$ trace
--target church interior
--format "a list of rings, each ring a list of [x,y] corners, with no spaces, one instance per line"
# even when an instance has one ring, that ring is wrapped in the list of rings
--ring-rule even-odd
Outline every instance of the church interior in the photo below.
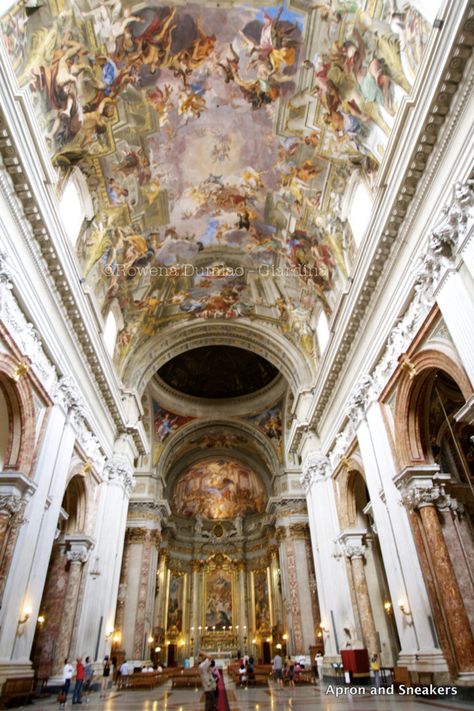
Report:
[[[269,671],[276,654],[296,659],[309,671],[317,653],[323,656],[319,689],[371,676],[367,660],[377,654],[384,681],[451,686],[459,698],[474,698],[474,283],[473,83],[474,7],[472,0],[171,0],[1,0],[0,27],[0,701],[41,692],[50,706],[64,680],[64,661],[89,656],[99,678],[104,657],[139,668],[163,668],[160,690],[180,687],[172,673],[184,675],[204,648],[225,671],[244,656]],[[297,685],[298,704],[274,706],[274,681],[256,708],[301,709],[325,703],[309,678]],[[157,709],[202,708],[194,687],[159,699]],[[147,708],[149,694],[141,689],[117,692],[114,708]],[[253,709],[234,693],[227,710]]]

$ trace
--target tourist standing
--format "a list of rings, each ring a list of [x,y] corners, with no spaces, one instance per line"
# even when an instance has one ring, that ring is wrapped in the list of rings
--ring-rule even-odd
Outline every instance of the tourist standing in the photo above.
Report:
[[[109,656],[104,657],[103,665],[102,680],[100,696],[102,698],[106,697],[109,684],[110,677],[111,667]]]
[[[66,657],[64,664],[63,673],[64,682],[62,691],[63,693],[63,700],[61,705],[66,705],[67,697],[71,683],[72,678],[74,673],[74,669],[72,665]]]
[[[277,684],[277,688],[283,688],[283,662],[282,658],[278,652],[274,657],[272,663],[273,665],[274,677]]]
[[[379,688],[381,684],[380,671],[380,663],[377,654],[373,654],[371,658],[370,666],[373,677],[373,685],[375,688]]]
[[[125,659],[120,667],[120,687],[128,687],[129,666],[128,663],[127,659]]]
[[[92,680],[94,673],[93,666],[91,661],[90,656],[87,656],[85,660],[85,673],[84,688],[84,694],[87,704],[88,700],[88,696],[90,695]]]
[[[74,688],[73,695],[72,704],[82,704],[82,690],[85,678],[85,668],[81,657],[77,657],[76,662],[76,680]]]
[[[323,668],[324,660],[323,655],[319,652],[318,652],[315,657],[316,666],[317,670],[317,675],[320,682],[323,680]]]

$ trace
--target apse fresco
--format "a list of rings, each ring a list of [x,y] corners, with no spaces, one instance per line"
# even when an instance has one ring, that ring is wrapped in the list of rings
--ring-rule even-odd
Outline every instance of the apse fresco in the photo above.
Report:
[[[182,426],[194,418],[178,415],[161,407],[157,401],[153,400],[153,465],[157,463],[160,454],[168,437],[175,432]]]
[[[226,8],[200,3],[166,4],[157,0],[46,0],[27,14],[22,4],[1,18],[2,38],[21,86],[27,87],[54,165],[63,179],[75,168],[87,178],[95,212],[77,242],[77,257],[105,315],[112,305],[124,317],[114,357],[122,364],[148,338],[176,321],[194,319],[265,318],[313,354],[313,312],[322,308],[329,314],[354,258],[352,234],[341,214],[341,202],[350,174],[357,169],[372,185],[402,98],[409,92],[431,28],[407,2],[400,11],[391,0],[367,3],[357,0],[312,3],[303,1],[268,7],[263,3],[225,2]],[[285,283],[277,289],[264,288],[268,274]]]
[[[209,573],[206,577],[206,596],[205,619],[205,624],[210,628],[214,627],[218,630],[222,630],[224,627],[228,629],[232,624],[232,577],[231,573],[218,571]]]
[[[226,519],[249,514],[263,512],[265,503],[265,493],[262,485],[256,473],[247,465],[236,459],[226,457],[219,458],[211,457],[194,464],[180,476],[174,488],[172,499],[172,506],[176,513],[189,517],[201,516],[208,519]]]

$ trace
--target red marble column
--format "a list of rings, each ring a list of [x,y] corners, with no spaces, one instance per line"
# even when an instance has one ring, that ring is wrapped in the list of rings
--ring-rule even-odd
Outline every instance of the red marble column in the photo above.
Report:
[[[474,641],[469,622],[450,557],[449,553],[439,520],[437,511],[433,503],[419,506],[420,515],[434,571],[440,596],[449,628],[452,644],[454,648],[459,672],[474,672]]]
[[[75,559],[70,561],[64,605],[56,646],[53,668],[53,675],[60,675],[63,669],[64,661],[68,656],[74,622],[81,579],[83,562],[81,560]]]
[[[368,651],[370,656],[380,652],[379,648],[376,629],[373,614],[367,583],[365,572],[363,553],[350,555],[356,598],[361,622],[361,626],[364,644]]]

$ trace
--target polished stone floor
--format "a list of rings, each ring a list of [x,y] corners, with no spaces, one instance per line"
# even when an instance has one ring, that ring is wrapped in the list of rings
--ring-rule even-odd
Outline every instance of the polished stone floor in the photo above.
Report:
[[[335,689],[325,684],[321,687],[307,686],[302,687],[278,689],[272,684],[265,688],[239,689],[230,681],[226,680],[229,711],[307,711],[311,710],[332,711],[389,711],[433,711],[437,709],[472,710],[474,705],[468,702],[462,702],[452,698],[403,697],[396,694],[392,696],[379,695],[375,696],[370,694],[370,688],[365,689],[366,693],[350,696],[343,694],[343,688],[339,686],[341,695],[337,697],[332,693]],[[119,691],[111,690],[105,700],[99,698],[99,693],[92,693],[82,707],[90,710],[115,711],[204,711],[204,701],[201,691],[189,689],[171,689],[169,683],[153,690]],[[57,708],[58,704],[54,695],[40,700],[36,700],[34,706],[38,708]],[[68,699],[67,709],[71,706],[72,695]]]

